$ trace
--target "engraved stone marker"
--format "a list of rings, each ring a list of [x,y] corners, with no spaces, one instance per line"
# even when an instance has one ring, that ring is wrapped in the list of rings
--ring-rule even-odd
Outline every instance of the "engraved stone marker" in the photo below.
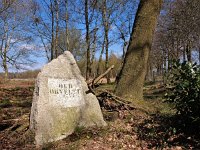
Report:
[[[40,73],[39,73],[36,81],[34,94],[31,111],[30,122],[30,129],[34,132],[36,145],[38,146],[54,141],[64,138],[72,133],[76,127],[81,126],[85,127],[92,126],[105,126],[106,124],[103,118],[98,101],[95,95],[91,93],[86,94],[88,90],[88,88],[84,78],[83,78],[74,58],[70,52],[66,51],[63,55],[61,55],[56,59],[52,60],[51,62],[44,66]]]
[[[66,107],[74,107],[84,105],[84,96],[82,91],[81,82],[81,81],[74,79],[67,80],[63,79],[60,79],[48,78],[49,97],[49,101],[52,101],[54,104],[55,105]]]

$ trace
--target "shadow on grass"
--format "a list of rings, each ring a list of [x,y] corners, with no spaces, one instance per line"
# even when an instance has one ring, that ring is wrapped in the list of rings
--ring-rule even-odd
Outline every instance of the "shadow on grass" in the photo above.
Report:
[[[7,108],[16,107],[31,108],[32,104],[32,101],[30,100],[24,100],[22,101],[20,100],[12,102],[9,100],[4,100],[0,102],[0,108]]]
[[[33,88],[32,87],[30,88],[23,88],[15,87],[17,88],[9,89],[0,89],[1,94],[0,95],[0,108],[6,108],[17,107],[30,108],[32,103],[33,92]]]
[[[157,148],[172,147],[177,146],[181,147],[185,149],[200,149],[200,129],[198,125],[196,125],[189,123],[186,124],[184,118],[180,119],[180,116],[174,115],[175,116],[170,116],[152,115],[151,119],[146,119],[145,121],[137,125],[137,132],[139,136],[139,139],[142,140],[146,141],[148,144],[148,148]]]
[[[14,104],[18,107],[29,108],[31,108],[32,104],[32,101],[30,100],[26,100],[22,101],[18,103]]]
[[[12,104],[9,99],[5,99],[1,101],[0,102],[0,108],[7,108],[12,107]]]
[[[66,146],[68,150],[73,150],[80,149],[82,145],[86,144],[89,139],[94,139],[100,136],[102,136],[108,132],[103,128],[99,128],[93,127],[89,128],[79,127],[75,129],[74,133],[73,133],[65,138],[56,142],[49,143],[43,146],[42,149],[43,150],[49,149],[47,150],[54,149],[61,149],[57,147],[61,146],[62,147],[63,145],[63,143],[65,148],[62,149],[66,149]]]

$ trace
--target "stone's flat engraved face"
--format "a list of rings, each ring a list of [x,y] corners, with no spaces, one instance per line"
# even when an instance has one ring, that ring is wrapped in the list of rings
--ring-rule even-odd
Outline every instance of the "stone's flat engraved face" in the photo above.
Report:
[[[70,80],[62,79],[48,78],[48,85],[49,99],[50,103],[53,103],[53,105],[58,106],[58,105],[62,107],[75,107],[79,106],[84,105],[84,97],[80,81],[76,79],[68,79]]]

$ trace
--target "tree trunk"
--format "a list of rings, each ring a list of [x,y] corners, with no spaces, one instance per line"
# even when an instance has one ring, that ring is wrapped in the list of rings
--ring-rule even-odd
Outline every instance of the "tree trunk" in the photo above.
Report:
[[[7,59],[7,55],[10,44],[10,41],[12,36],[11,36],[9,41],[8,30],[9,26],[8,28],[8,24],[5,20],[4,24],[5,22],[4,29],[4,34],[1,45],[1,52],[3,64],[4,74],[4,79],[7,80],[8,78],[8,70]]]
[[[103,3],[103,13],[102,11],[103,19],[104,30],[105,38],[105,46],[106,54],[105,67],[106,71],[109,67],[109,61],[108,63],[109,59],[109,55],[108,57],[109,53],[108,55],[109,41],[108,36],[109,28],[107,14],[107,0],[104,0]],[[110,83],[110,74],[107,74],[106,79],[107,77],[107,83]]]
[[[164,68],[164,77],[167,72],[167,53],[165,49],[164,51],[164,56],[163,60]]]
[[[199,66],[200,64],[200,46],[198,47],[199,49]]]
[[[89,28],[89,20],[88,16],[89,18],[88,14],[89,16],[88,11],[88,0],[85,0],[85,17],[86,31],[86,40],[87,54],[87,60],[86,75],[86,80],[89,80],[90,75],[91,71],[91,68],[90,63],[91,65],[90,60],[90,43]]]
[[[150,60],[149,60],[147,68],[147,73],[145,78],[145,82],[146,80],[148,82],[153,80],[152,75],[152,64]]]
[[[170,72],[172,67],[172,63],[173,57],[172,59],[172,54],[170,54],[170,49],[168,47],[167,52],[167,61],[168,65],[167,63],[168,68],[168,72]]]
[[[7,59],[7,50],[8,49],[4,48],[3,57],[3,62],[4,76],[5,80],[9,79],[8,78],[8,72]]]
[[[122,61],[123,62],[123,61],[125,57],[126,49],[127,43],[124,38],[123,48]],[[123,64],[123,63],[122,63],[122,64]]]
[[[186,49],[186,53],[188,62],[189,62],[193,61],[191,59],[191,51],[190,44],[187,44]]]
[[[56,16],[56,29],[55,42],[55,58],[59,57],[58,56],[58,40],[59,26],[59,0],[55,0],[55,4]]]
[[[158,76],[161,75],[161,69],[160,64],[157,64],[157,71],[156,75]]]
[[[147,64],[149,55],[149,52],[151,48],[153,35],[156,25],[158,16],[160,12],[162,3],[162,0],[141,0],[139,5],[134,24],[127,52],[125,58],[123,66],[118,78],[116,87],[115,92],[117,95],[122,97],[127,98],[127,100],[132,102],[136,100],[142,100],[143,98],[143,86],[145,78],[147,68]]]
[[[97,32],[97,29],[98,31],[97,24],[94,30],[94,38],[92,44],[93,46],[92,47],[91,60],[90,65],[92,69],[93,62],[94,63],[95,58],[95,54],[97,45],[96,41],[97,43],[97,34],[96,36]]]
[[[66,50],[70,51],[72,50],[69,50],[69,39],[68,26],[69,15],[68,14],[68,0],[65,0],[65,3],[66,7],[65,5],[66,9],[66,32],[65,30],[66,34]]]
[[[50,5],[51,17],[51,60],[55,59],[54,58],[54,14],[53,5],[52,1]]]
[[[184,45],[183,50],[183,62],[187,61],[186,60],[185,54],[186,56],[186,49]]]
[[[102,59],[104,51],[105,40],[105,36],[104,38],[101,51],[99,58],[97,69],[97,76],[101,74],[100,72],[100,68],[102,61]]]

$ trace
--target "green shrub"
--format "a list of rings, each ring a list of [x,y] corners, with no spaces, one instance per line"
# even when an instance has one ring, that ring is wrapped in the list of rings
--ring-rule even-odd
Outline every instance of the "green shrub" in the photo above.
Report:
[[[174,104],[178,114],[179,114],[189,121],[196,122],[200,123],[200,69],[196,64],[193,64],[189,62],[180,63],[179,61],[175,62],[174,61],[172,68],[169,79],[169,83],[167,86],[166,101]]]

